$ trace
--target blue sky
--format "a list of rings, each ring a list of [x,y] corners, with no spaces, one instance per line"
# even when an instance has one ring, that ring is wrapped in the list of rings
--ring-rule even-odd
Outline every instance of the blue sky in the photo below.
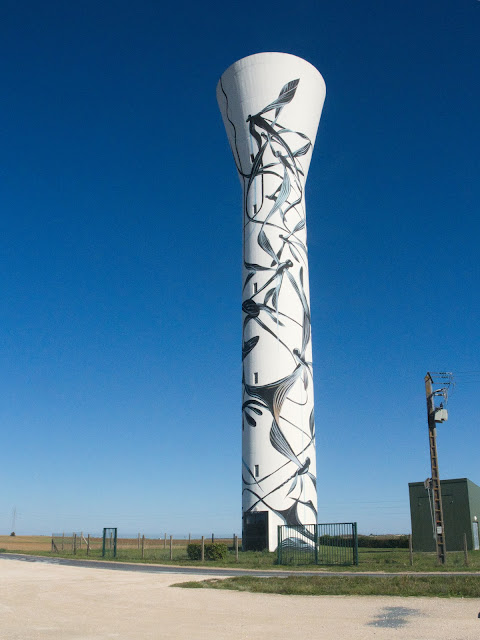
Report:
[[[480,411],[479,126],[480,85],[478,80],[480,4],[477,0],[278,2],[269,6],[218,2],[23,2],[3,1],[0,25],[0,146],[2,153],[0,180],[1,319],[0,324],[0,533],[10,533],[15,506],[17,534],[78,530],[97,532],[104,526],[118,526],[120,533],[239,533],[241,529],[241,191],[214,95],[218,77],[234,60],[259,51],[285,51],[305,58],[319,69],[327,84],[327,95],[307,184],[307,203],[317,434],[319,521],[358,521],[360,532],[409,532],[408,483],[430,476],[423,377],[427,371],[453,371],[457,382],[449,403],[450,420],[438,428],[439,468],[443,478],[466,477],[480,485],[478,465]]]

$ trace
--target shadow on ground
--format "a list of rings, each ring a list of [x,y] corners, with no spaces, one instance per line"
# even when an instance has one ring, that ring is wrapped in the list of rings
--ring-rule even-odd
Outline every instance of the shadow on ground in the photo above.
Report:
[[[412,616],[418,616],[420,610],[403,607],[386,607],[379,612],[374,620],[368,623],[368,626],[371,626],[387,628],[398,628],[403,627],[409,623],[408,618]]]

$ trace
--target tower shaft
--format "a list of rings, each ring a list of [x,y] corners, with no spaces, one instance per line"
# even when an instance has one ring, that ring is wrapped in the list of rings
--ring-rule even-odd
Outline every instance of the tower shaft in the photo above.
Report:
[[[315,523],[317,518],[316,474],[310,303],[305,208],[305,184],[325,93],[323,78],[312,65],[294,56],[278,53],[264,53],[247,57],[234,64],[222,75],[217,88],[217,97],[243,190],[243,256],[242,301],[243,323],[242,354],[243,364],[242,387],[242,499],[244,548],[276,548],[278,524],[298,525]]]

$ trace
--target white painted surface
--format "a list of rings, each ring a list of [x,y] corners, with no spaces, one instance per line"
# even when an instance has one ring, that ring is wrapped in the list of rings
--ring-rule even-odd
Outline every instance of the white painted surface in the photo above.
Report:
[[[261,53],[242,59],[227,69],[218,83],[217,97],[243,190],[243,345],[246,352],[243,362],[243,511],[269,511],[269,549],[274,550],[277,545],[277,528],[279,524],[314,524],[317,520],[315,441],[313,426],[313,391],[309,288],[305,215],[305,184],[325,95],[325,84],[319,72],[309,63],[295,56],[282,53]],[[255,466],[260,473],[255,477]]]

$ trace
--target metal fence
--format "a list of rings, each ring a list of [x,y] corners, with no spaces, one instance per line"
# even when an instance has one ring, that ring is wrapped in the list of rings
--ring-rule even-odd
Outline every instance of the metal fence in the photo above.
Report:
[[[102,551],[102,557],[110,557],[117,558],[117,528],[103,528]]]
[[[322,523],[309,525],[284,525],[278,527],[278,543],[277,554],[278,564],[292,564],[296,565],[307,564],[336,565],[358,565],[358,544],[357,523]]]
[[[67,533],[52,533],[51,542],[51,553],[62,555],[74,555],[78,557],[88,557],[93,559],[110,556],[121,560],[138,561],[188,560],[187,547],[189,543],[202,544],[206,545],[218,542],[226,545],[232,557],[236,557],[241,542],[234,533],[232,537],[227,538],[211,535],[207,536],[187,535],[180,537],[166,534],[158,538],[148,537],[140,533],[134,537],[128,537],[118,536],[115,543],[114,531],[107,530],[105,535],[79,532]]]

